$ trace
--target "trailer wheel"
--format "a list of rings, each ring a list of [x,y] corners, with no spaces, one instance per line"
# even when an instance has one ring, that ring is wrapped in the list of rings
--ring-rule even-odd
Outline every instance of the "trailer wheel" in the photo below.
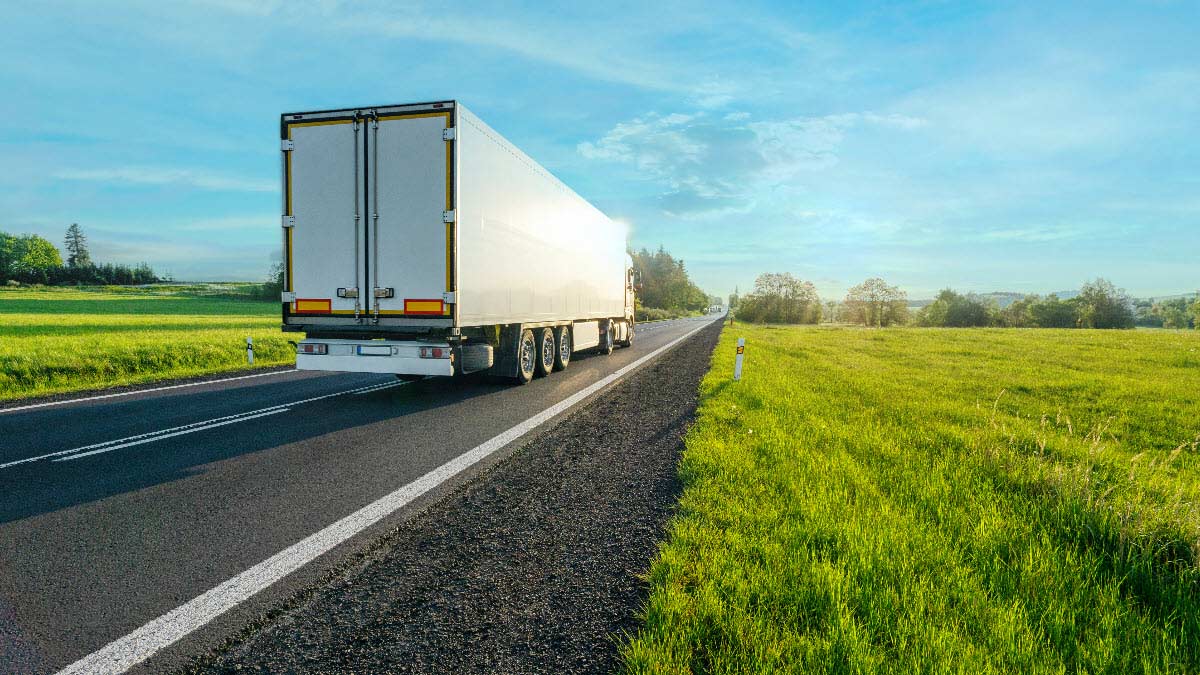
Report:
[[[569,364],[571,356],[572,343],[571,342],[571,326],[563,326],[556,329],[556,343],[557,347],[553,369],[556,371],[564,370]]]
[[[601,341],[598,349],[598,353],[604,355],[610,355],[614,349],[615,332],[613,323],[610,321],[605,323],[605,329],[601,336]]]
[[[627,335],[626,339],[619,342],[619,346],[624,347],[631,347],[634,339],[634,322],[627,322]]]
[[[538,346],[536,369],[537,376],[544,377],[550,374],[554,370],[557,349],[553,327],[539,329],[537,342]]]
[[[517,345],[517,373],[514,379],[517,384],[526,384],[534,378],[537,358],[536,352],[537,346],[532,329],[523,329],[520,335],[520,339]]]

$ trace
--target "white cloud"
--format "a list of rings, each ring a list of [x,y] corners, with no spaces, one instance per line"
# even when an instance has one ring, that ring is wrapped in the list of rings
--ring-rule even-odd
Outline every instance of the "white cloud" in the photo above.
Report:
[[[1050,226],[1048,227],[1035,227],[1000,229],[985,232],[980,236],[984,241],[999,242],[1036,243],[1075,239],[1085,235],[1085,230],[1079,228],[1059,226]]]
[[[156,185],[179,184],[206,190],[240,192],[274,192],[279,190],[278,182],[238,177],[225,174],[163,167],[126,166],[96,169],[73,169],[56,172],[54,177],[64,180],[86,181],[130,185]]]
[[[866,112],[754,122],[745,114],[728,114],[717,120],[703,112],[690,114],[648,115],[618,124],[597,140],[578,144],[577,149],[584,158],[628,164],[663,186],[658,206],[669,214],[683,216],[707,216],[750,211],[775,190],[794,188],[802,175],[830,167],[838,162],[838,151],[848,133],[855,129],[869,126],[908,131],[925,126],[924,120],[907,116]]]

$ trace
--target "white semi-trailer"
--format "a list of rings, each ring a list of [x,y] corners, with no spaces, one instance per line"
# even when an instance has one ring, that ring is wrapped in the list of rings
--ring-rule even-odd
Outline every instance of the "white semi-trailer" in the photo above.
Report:
[[[402,377],[445,376],[484,371],[521,382],[568,367],[573,352],[593,348],[604,354],[632,342],[634,331],[634,276],[626,250],[625,231],[454,100],[439,102],[285,114],[281,118],[285,279],[282,310],[284,330],[307,333],[297,346],[297,369],[389,373]]]

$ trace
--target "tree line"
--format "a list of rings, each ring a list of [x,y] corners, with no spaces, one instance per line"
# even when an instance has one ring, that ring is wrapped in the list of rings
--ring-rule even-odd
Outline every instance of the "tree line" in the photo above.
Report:
[[[155,283],[161,281],[148,264],[144,263],[135,266],[107,263],[97,264],[92,261],[87,243],[87,238],[77,223],[67,227],[64,243],[67,259],[65,264],[57,247],[47,239],[33,234],[15,235],[0,231],[0,282],[55,285],[129,285]]]
[[[1087,282],[1075,297],[1061,299],[1056,295],[1027,295],[1002,308],[994,299],[944,288],[930,304],[912,312],[905,292],[879,278],[871,278],[851,288],[841,301],[822,302],[813,284],[786,273],[769,273],[758,276],[753,292],[743,297],[730,296],[730,307],[738,320],[756,323],[816,324],[823,321],[849,323],[875,327],[910,325],[936,327],[1092,328],[1105,329],[1125,329],[1140,325],[1155,325],[1171,328],[1200,327],[1200,293],[1194,298],[1178,298],[1156,302],[1135,303],[1125,292],[1103,278]]]
[[[1084,284],[1077,296],[1063,300],[1052,294],[1047,296],[1027,295],[1002,308],[992,299],[958,293],[950,289],[943,290],[931,304],[921,309],[917,317],[917,325],[941,327],[961,327],[984,326],[1025,328],[1076,328],[1127,329],[1135,326],[1133,303],[1125,292],[1103,278]]]
[[[703,311],[712,303],[712,298],[695,284],[689,277],[683,260],[675,258],[661,246],[654,252],[644,249],[629,252],[640,288],[637,294],[639,318],[664,318],[668,315],[674,314]]]

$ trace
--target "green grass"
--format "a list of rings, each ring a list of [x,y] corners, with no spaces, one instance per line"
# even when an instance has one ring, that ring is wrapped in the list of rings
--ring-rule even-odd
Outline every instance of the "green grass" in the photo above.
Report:
[[[279,304],[196,295],[185,288],[136,290],[40,288],[36,289],[0,289],[0,400],[222,372],[246,367],[245,337],[254,337],[257,367],[290,363],[295,356],[288,339],[280,330]]]
[[[1200,673],[1200,335],[1166,331],[1103,331],[791,328],[740,326],[726,329],[704,382],[698,420],[688,433],[681,468],[684,488],[679,511],[649,575],[651,590],[642,630],[622,650],[630,672],[977,673]],[[747,337],[744,380],[730,382],[735,338]]]

